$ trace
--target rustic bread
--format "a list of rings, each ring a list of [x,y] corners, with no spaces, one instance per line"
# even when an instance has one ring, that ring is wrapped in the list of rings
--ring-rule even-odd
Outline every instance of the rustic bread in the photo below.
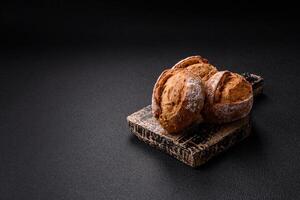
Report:
[[[206,83],[206,99],[204,112],[205,120],[210,122],[219,123],[224,123],[229,122],[240,119],[248,115],[251,110],[253,102],[253,93],[251,84],[243,77],[241,75],[227,71],[220,71],[213,75]]]
[[[159,121],[162,126],[167,132],[171,133],[175,133],[180,131],[187,127],[196,122],[201,122],[203,119],[201,114],[200,114],[204,104],[205,96],[204,90],[204,86],[200,78],[194,74],[186,70],[180,68],[178,69],[169,69],[162,72],[157,81],[155,85],[153,90],[152,101],[152,110],[153,114]]]
[[[198,76],[202,79],[203,82],[205,82],[213,75],[218,71],[214,66],[209,63],[207,59],[203,58],[200,56],[191,56],[182,60],[177,63],[172,67],[173,69],[184,68],[194,74]]]

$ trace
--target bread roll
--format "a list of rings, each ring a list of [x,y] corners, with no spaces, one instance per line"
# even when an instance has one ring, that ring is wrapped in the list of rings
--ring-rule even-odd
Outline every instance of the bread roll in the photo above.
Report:
[[[210,77],[216,73],[217,73],[217,70],[213,65],[209,64],[208,60],[199,56],[191,56],[182,60],[175,64],[172,68],[174,69],[183,68],[198,76],[202,79],[203,82],[206,82]]]
[[[220,71],[213,75],[206,83],[206,99],[204,113],[206,121],[217,123],[224,123],[229,122],[240,119],[248,115],[251,110],[253,103],[253,93],[251,84],[243,77],[241,75],[227,71]]]
[[[203,107],[205,98],[204,87],[203,83],[199,77],[186,70],[182,69],[169,69],[164,71],[159,77],[155,85],[153,90],[152,101],[152,110],[153,114],[159,121],[162,126],[167,132],[172,133],[176,133],[196,122],[202,122],[202,117],[201,112]]]

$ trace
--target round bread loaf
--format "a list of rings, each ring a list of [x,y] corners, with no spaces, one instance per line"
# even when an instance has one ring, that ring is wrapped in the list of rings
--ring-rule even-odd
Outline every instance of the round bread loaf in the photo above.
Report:
[[[200,56],[191,56],[182,60],[177,63],[172,67],[173,69],[184,68],[194,74],[201,78],[202,81],[205,82],[213,75],[218,71],[214,66],[209,63],[207,59],[203,58]]]
[[[205,120],[210,122],[219,123],[224,123],[234,121],[242,118],[249,114],[251,110],[253,103],[253,93],[251,84],[243,77],[241,75],[227,71],[220,71],[213,75],[206,83],[206,99],[204,112]]]
[[[176,133],[196,122],[201,122],[203,119],[201,113],[204,104],[205,96],[204,90],[204,86],[200,78],[186,70],[182,69],[169,69],[164,71],[159,77],[155,85],[153,90],[152,101],[152,111],[154,115],[159,121],[162,126],[167,132],[172,133]]]

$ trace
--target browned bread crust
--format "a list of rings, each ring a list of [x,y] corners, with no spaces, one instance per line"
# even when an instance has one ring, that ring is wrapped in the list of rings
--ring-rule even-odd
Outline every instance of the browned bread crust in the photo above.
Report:
[[[242,118],[248,115],[251,110],[253,103],[253,93],[251,84],[243,77],[241,75],[227,71],[221,71],[213,75],[206,83],[206,99],[204,112],[205,120],[210,122],[219,123],[224,123],[234,121]]]
[[[180,68],[178,69],[169,69],[162,72],[157,81],[155,85],[153,90],[152,101],[152,111],[154,115],[159,121],[162,126],[167,132],[171,133],[175,133],[180,131],[194,123],[202,121],[201,111],[204,104],[204,100],[205,96],[203,83],[199,77],[193,74],[186,70]]]
[[[198,76],[202,79],[203,82],[205,82],[213,75],[217,72],[217,70],[214,66],[209,63],[207,59],[203,58],[200,56],[190,56],[180,61],[173,66],[172,69],[184,68],[194,74]]]

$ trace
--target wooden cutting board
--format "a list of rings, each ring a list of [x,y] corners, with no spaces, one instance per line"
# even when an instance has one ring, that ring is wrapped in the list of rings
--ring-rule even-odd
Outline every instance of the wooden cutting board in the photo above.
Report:
[[[163,151],[190,166],[195,167],[202,165],[214,156],[222,152],[250,135],[251,131],[251,124],[250,115],[240,120],[233,122],[219,125],[213,124],[198,124],[191,127],[176,135],[168,134],[161,126],[157,120],[153,116],[151,110],[151,104],[128,116],[127,119],[131,132],[139,138],[143,142]],[[254,95],[256,97],[263,92],[263,85],[264,81],[262,77],[254,74],[246,73],[241,74],[252,84]],[[255,97],[254,102],[255,104]]]

